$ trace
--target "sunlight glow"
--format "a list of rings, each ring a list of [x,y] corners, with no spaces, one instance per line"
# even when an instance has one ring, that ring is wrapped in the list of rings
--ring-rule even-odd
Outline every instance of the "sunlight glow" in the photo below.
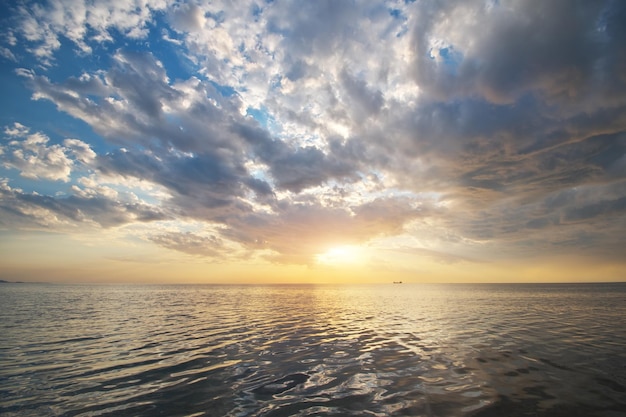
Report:
[[[363,262],[363,256],[362,251],[358,246],[345,245],[340,246],[336,246],[329,249],[325,252],[316,256],[317,263],[327,265],[340,265],[357,264]]]

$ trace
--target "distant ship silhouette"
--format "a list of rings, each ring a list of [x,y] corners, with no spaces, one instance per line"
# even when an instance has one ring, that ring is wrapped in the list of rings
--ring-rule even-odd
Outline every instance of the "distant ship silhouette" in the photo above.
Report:
[[[402,281],[393,281],[393,284],[402,284]]]

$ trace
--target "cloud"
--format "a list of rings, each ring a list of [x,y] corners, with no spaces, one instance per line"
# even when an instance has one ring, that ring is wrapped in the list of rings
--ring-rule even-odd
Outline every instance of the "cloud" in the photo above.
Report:
[[[214,220],[224,216],[224,212],[243,209],[246,203],[241,201],[246,191],[244,180],[246,172],[244,166],[229,164],[226,159],[220,159],[218,155],[208,153],[194,156],[174,155],[158,155],[148,152],[125,151],[106,154],[99,157],[95,166],[104,175],[119,175],[123,177],[146,181],[163,186],[170,192],[171,198],[165,202],[181,215],[209,220]]]
[[[6,128],[0,157],[5,168],[17,170],[24,178],[64,181],[76,185],[67,195],[47,196],[19,192],[5,184],[4,214],[41,224],[90,221],[108,227],[166,218],[205,223],[212,234],[171,230],[151,237],[153,243],[178,251],[214,258],[230,244],[279,262],[310,264],[327,245],[364,243],[390,236],[411,243],[416,254],[450,260],[477,260],[563,252],[619,258],[619,234],[623,232],[626,167],[626,64],[624,19],[626,8],[621,2],[466,1],[353,3],[330,1],[307,2],[181,3],[148,1],[87,4],[51,1],[31,7],[16,6],[15,25],[4,37],[6,49],[19,59],[19,47],[36,58],[43,68],[20,62],[17,72],[37,100],[51,102],[56,109],[86,123],[106,144],[100,149],[77,138],[55,141],[18,123]],[[70,77],[49,70],[67,39],[77,48],[79,57],[102,53]],[[194,65],[180,73],[159,43],[177,46],[176,52]],[[161,190],[147,196],[139,184]]]
[[[169,18],[173,29],[180,32],[190,32],[202,30],[206,22],[205,13],[199,6],[192,4],[179,4],[174,7],[169,14]]]
[[[50,139],[41,132],[29,133],[30,129],[17,122],[11,127],[5,127],[6,139],[12,139],[5,145],[0,143],[0,160],[4,167],[18,170],[22,177],[34,179],[44,179],[68,182],[75,162],[88,163],[95,155],[87,143],[74,139],[66,139],[63,145],[54,144],[48,145]]]
[[[4,57],[6,59],[11,61],[16,62],[18,61],[16,57],[11,50],[6,47],[0,47],[0,55]]]
[[[65,1],[59,0],[49,0],[43,3],[30,2],[14,6],[16,25],[13,37],[17,39],[24,39],[28,45],[27,50],[40,59],[42,65],[49,66],[54,62],[55,53],[61,46],[64,39],[70,40],[82,54],[90,54],[94,51],[90,44],[113,41],[112,32],[116,31],[129,38],[145,38],[148,33],[148,24],[152,21],[153,13],[165,8],[168,2],[160,0],[104,1],[95,2],[80,0]]]
[[[203,257],[218,258],[218,259],[224,255],[223,251],[224,247],[222,240],[215,236],[202,236],[189,232],[182,233],[178,232],[172,232],[153,236],[150,239],[155,243],[166,248],[194,255],[198,255]]]
[[[135,222],[147,222],[166,218],[162,210],[141,202],[123,201],[102,195],[86,193],[79,193],[65,197],[56,197],[41,195],[37,193],[27,193],[20,189],[10,187],[5,179],[0,184],[0,211],[2,215],[1,225],[6,228],[24,227],[28,229],[33,228],[41,228],[56,231],[76,231],[77,225],[86,226],[113,227]]]
[[[369,88],[365,81],[356,78],[344,71],[340,76],[342,85],[350,99],[350,103],[354,103],[350,107],[354,114],[354,117],[357,122],[362,122],[365,118],[370,117],[380,112],[384,104],[384,97],[380,90],[373,90]]]
[[[452,96],[477,94],[493,103],[509,103],[528,93],[541,95],[548,100],[569,100],[593,94],[599,88],[604,95],[608,79],[616,80],[622,64],[605,58],[624,40],[614,17],[623,15],[623,6],[610,2],[599,2],[573,5],[566,1],[543,2],[539,1],[511,1],[494,3],[488,8],[483,1],[460,2],[446,1],[431,4],[419,10],[413,34],[415,52],[413,73],[417,82],[431,94],[444,98]]]
[[[63,142],[64,147],[70,151],[76,160],[84,164],[89,164],[96,158],[96,154],[91,148],[88,144],[78,139],[65,139]]]
[[[230,219],[222,233],[224,237],[238,242],[251,250],[271,250],[269,258],[275,262],[309,264],[314,263],[316,254],[326,251],[329,247],[361,243],[379,237],[396,234],[402,231],[402,226],[410,220],[424,216],[423,210],[414,206],[410,200],[402,198],[384,198],[351,208],[326,206],[322,205],[314,199],[305,199],[299,202],[280,202],[275,214],[256,213]]]
[[[13,126],[5,126],[4,132],[7,137],[25,137],[28,133],[30,130],[29,128],[25,126],[18,122],[14,122]]]
[[[101,158],[102,169],[107,170],[107,163],[116,163],[125,175],[152,176],[159,182],[184,194],[190,194],[182,189],[195,181],[219,182],[222,186],[233,185],[224,195],[238,195],[235,189],[247,184],[255,184],[264,188],[261,180],[244,179],[248,174],[244,167],[246,152],[268,166],[273,179],[279,187],[297,192],[335,178],[353,178],[357,163],[348,159],[349,148],[335,144],[332,153],[324,152],[315,147],[293,147],[282,141],[274,139],[252,121],[238,114],[239,102],[237,97],[224,97],[216,90],[193,79],[169,85],[161,63],[148,54],[138,55],[120,51],[114,57],[119,66],[99,76],[84,74],[78,79],[72,78],[61,84],[53,84],[45,77],[28,74],[29,82],[35,90],[35,98],[51,100],[62,110],[82,119],[110,140],[129,146],[143,145],[158,150],[151,161],[146,155],[140,156],[133,151],[116,153]],[[159,157],[167,161],[161,171],[165,172],[170,168],[181,175],[161,175],[155,168]],[[194,157],[184,157],[175,151],[194,153]],[[149,171],[139,172],[144,165],[150,165]],[[123,169],[123,159],[133,158]]]

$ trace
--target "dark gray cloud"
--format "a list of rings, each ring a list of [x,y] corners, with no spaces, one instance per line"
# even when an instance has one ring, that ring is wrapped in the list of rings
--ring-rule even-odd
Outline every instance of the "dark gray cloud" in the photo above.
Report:
[[[414,74],[419,85],[435,96],[443,98],[476,94],[496,103],[513,102],[525,94],[541,94],[546,100],[563,100],[582,99],[597,93],[605,94],[613,87],[624,93],[624,85],[619,74],[623,72],[624,61],[619,57],[624,34],[618,19],[624,15],[624,6],[615,2],[574,2],[560,0],[547,3],[539,1],[522,1],[494,2],[492,7],[486,7],[483,1],[458,2],[450,1],[432,3],[420,9],[413,34],[415,51]],[[433,36],[440,36],[440,44],[433,43]]]
[[[115,55],[115,65],[106,75],[107,84],[132,104],[132,108],[135,114],[147,116],[150,122],[161,119],[163,115],[162,105],[182,97],[181,92],[176,90],[169,85],[166,72],[161,63],[155,60],[151,54],[122,50]]]
[[[359,158],[361,155],[356,154],[360,145],[356,142],[340,143],[331,139],[329,152],[325,152],[314,146],[295,147],[278,140],[271,138],[268,132],[253,124],[247,123],[239,123],[232,128],[244,138],[251,148],[252,155],[269,167],[269,171],[278,188],[295,192],[299,192],[307,188],[323,184],[329,180],[334,179],[342,181],[354,181],[361,162],[367,162]]]
[[[457,207],[455,211],[446,213],[445,220],[451,230],[461,231],[461,235],[473,240],[485,242],[487,247],[491,246],[488,242],[498,242],[487,259],[531,257],[548,254],[561,255],[575,252],[580,256],[590,256],[619,262],[623,255],[620,233],[615,233],[624,227],[626,220],[625,216],[624,197],[626,190],[626,183],[623,179],[615,182],[591,182],[573,187],[560,187],[550,192],[528,194],[524,193],[510,194],[488,204],[483,204],[481,209],[465,207]]]
[[[346,47],[345,39],[352,39],[355,31],[359,30],[359,22],[356,18],[359,13],[359,9],[349,2],[340,2],[329,0],[302,3],[292,2],[286,3],[279,8],[272,8],[269,12],[268,29],[272,32],[283,34],[285,46],[288,51],[307,56],[331,55],[343,51]],[[286,20],[284,16],[290,16]]]
[[[380,112],[384,104],[384,98],[381,91],[370,88],[365,81],[356,78],[344,70],[341,74],[341,79],[342,85],[350,99],[347,103],[349,107],[353,110],[355,120],[361,124],[367,118],[375,115]]]

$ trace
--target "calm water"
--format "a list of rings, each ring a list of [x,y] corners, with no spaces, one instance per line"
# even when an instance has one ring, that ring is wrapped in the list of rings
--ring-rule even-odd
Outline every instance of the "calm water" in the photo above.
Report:
[[[580,285],[406,285],[354,286],[91,286],[4,284],[0,286],[0,414],[7,416],[184,416],[345,416],[626,416],[626,284]]]

